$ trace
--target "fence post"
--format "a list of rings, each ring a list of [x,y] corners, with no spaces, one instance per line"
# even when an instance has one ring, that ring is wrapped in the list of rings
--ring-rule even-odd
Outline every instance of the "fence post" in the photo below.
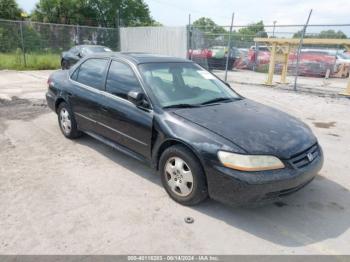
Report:
[[[23,57],[24,66],[27,67],[27,65],[25,51],[24,39],[23,32],[23,24],[22,26],[23,21],[18,22],[20,23],[20,30],[21,42]]]
[[[193,50],[191,50],[192,46],[191,48],[191,36],[192,38],[191,29],[191,15],[190,13],[188,19],[187,35],[188,39],[187,44],[187,57],[191,60],[192,60],[192,56]]]
[[[302,32],[298,49],[297,53],[297,57],[295,73],[294,90],[295,91],[297,91],[297,82],[299,70],[299,66],[301,50],[303,43],[304,36],[306,32],[306,29],[308,25],[311,15],[313,10],[311,9],[308,16],[306,23],[303,28]]]
[[[81,44],[80,39],[80,27],[77,23],[76,28],[76,35],[77,41],[76,45],[80,45]]]
[[[116,19],[115,23],[116,27],[116,31],[115,33],[117,34],[118,40],[117,47],[117,51],[122,51],[121,48],[121,37],[120,20],[120,13],[118,8],[116,14]]]
[[[289,43],[287,47],[285,48],[287,49],[283,49],[283,64],[281,76],[281,83],[286,84],[287,82],[286,78],[288,70],[288,62],[290,50],[290,46]]]
[[[234,13],[232,13],[232,16],[230,29],[228,41],[228,46],[227,44],[228,51],[226,59],[225,72],[225,82],[227,82],[227,75],[229,59],[231,51],[231,36],[233,27],[234,17]]]
[[[340,93],[342,95],[350,97],[350,77],[349,77],[347,86],[344,92]]]
[[[266,82],[266,85],[272,86],[273,77],[275,69],[275,62],[276,50],[277,44],[275,41],[272,45],[272,47],[270,59],[269,69],[268,74],[268,78]]]
[[[253,70],[255,72],[257,68],[258,63],[259,47],[258,42],[255,42],[255,53],[254,57]]]
[[[120,28],[120,13],[119,9],[117,9],[116,18],[116,27]]]

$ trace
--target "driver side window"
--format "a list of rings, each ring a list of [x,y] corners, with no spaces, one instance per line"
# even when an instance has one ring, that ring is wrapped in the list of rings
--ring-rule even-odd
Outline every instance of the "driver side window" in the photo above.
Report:
[[[127,95],[129,91],[142,91],[140,84],[133,71],[127,64],[120,62],[116,61],[112,61],[108,72],[106,84],[106,91],[112,94],[122,98],[127,99]]]

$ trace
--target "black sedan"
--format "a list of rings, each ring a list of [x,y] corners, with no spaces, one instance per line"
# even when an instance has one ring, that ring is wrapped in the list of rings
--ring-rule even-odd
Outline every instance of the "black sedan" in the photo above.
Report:
[[[94,45],[78,45],[71,48],[71,49],[67,51],[62,53],[61,58],[61,68],[64,69],[68,69],[77,62],[84,57],[91,54],[103,52],[111,52],[113,51],[109,48],[104,46]]]
[[[63,135],[71,140],[85,133],[129,155],[149,164],[158,170],[164,187],[170,197],[181,204],[192,205],[199,203],[208,197],[231,204],[245,204],[259,201],[276,199],[299,190],[311,181],[321,168],[323,163],[323,154],[316,138],[307,126],[295,118],[285,113],[242,97],[215,76],[193,62],[184,59],[133,53],[100,53],[83,59],[69,70],[58,71],[52,74],[48,81],[49,86],[46,96],[49,107],[58,114],[58,122]]]

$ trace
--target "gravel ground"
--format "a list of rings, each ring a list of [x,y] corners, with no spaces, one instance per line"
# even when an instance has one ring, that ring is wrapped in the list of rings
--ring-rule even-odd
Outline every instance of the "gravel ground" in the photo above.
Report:
[[[343,98],[330,98],[290,92],[272,88],[232,84],[244,96],[282,110],[303,120],[312,128],[324,149],[325,163],[319,175],[310,185],[293,195],[273,204],[257,208],[232,208],[210,200],[196,207],[183,207],[172,201],[161,187],[160,180],[152,169],[86,136],[74,141],[65,139],[58,128],[56,115],[47,108],[44,98],[47,77],[52,71],[26,72],[0,71],[0,254],[7,254],[194,254],[350,254],[350,179],[349,175],[350,137],[350,100]],[[183,219],[188,216],[194,217],[194,224],[186,224]]]

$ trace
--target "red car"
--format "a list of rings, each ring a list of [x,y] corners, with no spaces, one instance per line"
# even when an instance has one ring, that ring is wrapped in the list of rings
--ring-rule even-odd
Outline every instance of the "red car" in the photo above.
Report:
[[[332,75],[336,61],[336,57],[328,54],[327,52],[317,51],[312,51],[308,50],[306,51],[302,51],[300,55],[299,66],[298,74],[302,76],[315,76],[322,77],[326,76],[328,69]],[[294,72],[296,65],[297,57],[297,53],[296,52],[289,54],[289,71]]]

